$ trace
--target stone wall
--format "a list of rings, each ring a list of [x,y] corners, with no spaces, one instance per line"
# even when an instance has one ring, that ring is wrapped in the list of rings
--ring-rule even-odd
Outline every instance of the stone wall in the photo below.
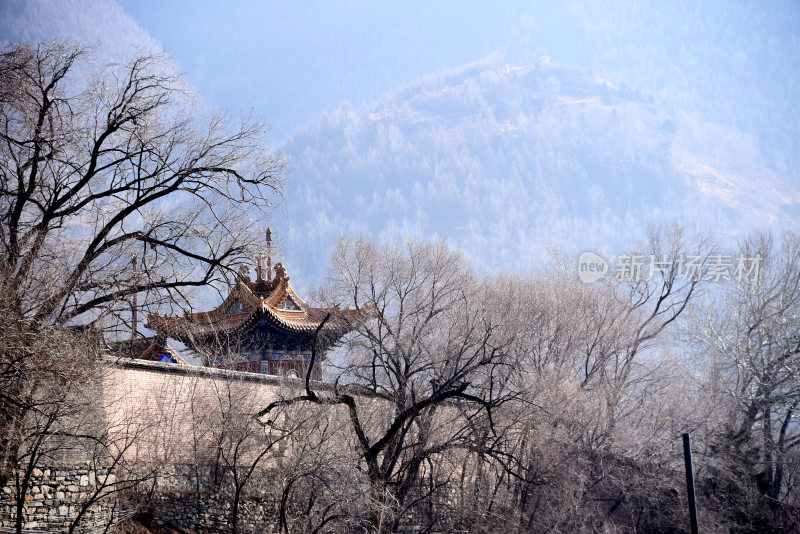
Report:
[[[151,526],[158,527],[168,526],[184,528],[203,534],[210,534],[229,531],[232,505],[229,500],[207,492],[167,491],[156,492],[152,498],[149,511],[152,515]],[[277,532],[277,519],[272,511],[275,507],[268,503],[260,503],[245,501],[240,504],[237,531],[245,533],[264,533]]]
[[[305,384],[300,380],[220,369],[137,360],[105,358],[106,370],[102,376],[99,413],[91,415],[122,443],[135,437],[134,444],[125,450],[125,459],[140,465],[159,465],[158,491],[151,504],[159,521],[195,529],[199,532],[223,532],[230,513],[226,499],[202,493],[178,491],[189,486],[178,468],[192,462],[198,442],[208,442],[198,433],[198,428],[209,428],[220,421],[220,400],[240,399],[254,407],[264,407],[283,392],[295,392]],[[24,506],[25,532],[64,532],[97,486],[97,476],[106,477],[109,468],[94,468],[93,465],[110,465],[112,460],[81,453],[83,446],[63,447],[71,454],[58,459],[58,463],[35,470]],[[118,495],[112,495],[89,507],[77,532],[102,532],[112,513],[120,514]],[[15,488],[12,480],[7,487],[0,489],[0,532],[12,531],[16,517]],[[241,511],[242,524],[246,527],[269,523],[263,508],[253,503],[245,503]],[[73,461],[81,456],[92,457],[96,463]],[[317,389],[326,388],[324,384],[314,384]],[[112,473],[108,482],[115,481]]]
[[[88,506],[76,529],[80,533],[103,533],[109,524],[135,514],[146,516],[153,527],[176,527],[204,534],[226,532],[230,530],[232,504],[227,496],[210,493],[162,488],[155,491],[146,499],[137,500],[136,506],[125,500],[123,495],[111,494]],[[25,497],[23,530],[28,534],[67,532],[81,509],[98,487],[98,477],[103,481],[105,476],[109,486],[113,486],[116,477],[105,468],[97,469],[88,464],[49,466],[34,471],[29,494]],[[277,532],[277,519],[273,511],[276,503],[260,503],[242,500],[239,510],[239,532]],[[0,532],[13,532],[16,516],[16,503],[14,485],[10,484],[0,491]],[[158,482],[167,485],[173,477],[168,477]]]
[[[107,479],[107,484],[114,484],[114,475],[108,473],[108,468],[95,468],[90,463],[73,465],[47,466],[34,470],[30,490],[25,498],[24,512],[26,532],[64,532],[98,486],[98,476],[101,482]],[[81,521],[82,528],[78,532],[101,531],[115,513],[121,511],[107,499],[88,507]],[[0,526],[3,531],[10,531],[15,524],[17,503],[13,482],[0,490]]]
[[[246,403],[253,407],[263,408],[282,395],[296,395],[304,389],[304,380],[219,369],[137,360],[121,360],[108,358],[100,387],[102,403],[99,414],[90,417],[106,427],[112,440],[118,439],[121,446],[127,444],[121,463],[154,470],[157,488],[149,504],[156,526],[169,524],[206,533],[227,531],[230,514],[230,503],[226,498],[192,490],[190,466],[197,460],[198,446],[212,442],[197,433],[211,429],[221,422],[220,401]],[[98,483],[98,478],[108,475],[108,467],[92,467],[111,464],[111,458],[98,457],[95,450],[93,463],[64,461],[36,469],[25,504],[25,532],[65,532]],[[77,532],[103,532],[107,521],[135,513],[134,505],[121,503],[115,493],[90,506]],[[273,532],[276,522],[268,511],[276,507],[252,502],[243,502],[240,514],[241,532]],[[16,515],[15,491],[12,483],[0,491],[0,532],[12,531]],[[318,391],[331,389],[330,385],[316,382],[313,387]],[[122,471],[118,471],[120,485],[124,483]],[[116,480],[111,473],[109,482]]]

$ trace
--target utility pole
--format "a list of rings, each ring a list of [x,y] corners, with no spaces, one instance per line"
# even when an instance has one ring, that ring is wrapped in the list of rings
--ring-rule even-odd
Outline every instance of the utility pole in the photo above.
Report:
[[[683,444],[685,465],[687,489],[689,507],[691,534],[698,534],[698,527],[693,472],[691,453],[690,439],[688,433],[683,433]]]

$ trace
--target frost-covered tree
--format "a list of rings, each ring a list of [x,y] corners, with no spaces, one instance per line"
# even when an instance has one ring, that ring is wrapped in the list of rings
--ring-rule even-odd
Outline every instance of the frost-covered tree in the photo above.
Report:
[[[700,357],[710,360],[709,384],[717,404],[727,408],[728,415],[714,449],[724,457],[724,451],[736,451],[737,457],[726,455],[728,464],[750,451],[750,467],[737,460],[734,470],[742,476],[732,476],[729,468],[726,475],[743,487],[750,484],[775,506],[779,503],[797,506],[800,498],[797,475],[800,464],[800,425],[797,418],[800,405],[800,237],[789,231],[778,244],[770,234],[753,234],[741,242],[736,256],[755,259],[757,270],[748,276],[736,276],[729,279],[718,296],[699,313],[692,334]]]

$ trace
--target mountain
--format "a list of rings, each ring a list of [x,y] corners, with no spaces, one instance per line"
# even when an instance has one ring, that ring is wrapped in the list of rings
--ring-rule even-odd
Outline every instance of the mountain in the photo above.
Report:
[[[100,65],[116,61],[125,61],[139,52],[158,53],[163,51],[161,44],[131,18],[118,3],[107,0],[4,0],[0,5],[0,44],[4,45],[23,40],[33,43],[50,41],[55,38],[68,39],[77,44],[89,46],[94,57]]]
[[[469,254],[478,269],[528,269],[541,263],[552,245],[572,255],[586,249],[614,253],[643,237],[647,225],[675,221],[698,229],[711,229],[724,238],[733,238],[753,228],[779,229],[800,220],[800,189],[767,165],[755,138],[733,127],[711,123],[671,109],[582,69],[551,63],[546,57],[528,66],[512,66],[498,53],[452,71],[434,74],[392,91],[376,102],[356,111],[348,103],[288,138],[280,147],[291,162],[286,194],[288,262],[295,276],[318,281],[327,263],[327,255],[340,233],[379,239],[440,236]]]

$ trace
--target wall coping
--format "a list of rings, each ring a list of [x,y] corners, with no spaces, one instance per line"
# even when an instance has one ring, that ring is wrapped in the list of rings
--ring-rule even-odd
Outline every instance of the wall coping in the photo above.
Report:
[[[275,386],[286,386],[294,389],[305,390],[305,378],[293,378],[202,366],[177,364],[103,355],[100,360],[112,367],[135,369],[171,375],[225,379],[240,382],[247,382]],[[377,396],[372,392],[356,385],[338,385],[339,392],[346,392],[362,396]],[[310,385],[314,391],[334,391],[335,385],[327,382],[311,380]]]

